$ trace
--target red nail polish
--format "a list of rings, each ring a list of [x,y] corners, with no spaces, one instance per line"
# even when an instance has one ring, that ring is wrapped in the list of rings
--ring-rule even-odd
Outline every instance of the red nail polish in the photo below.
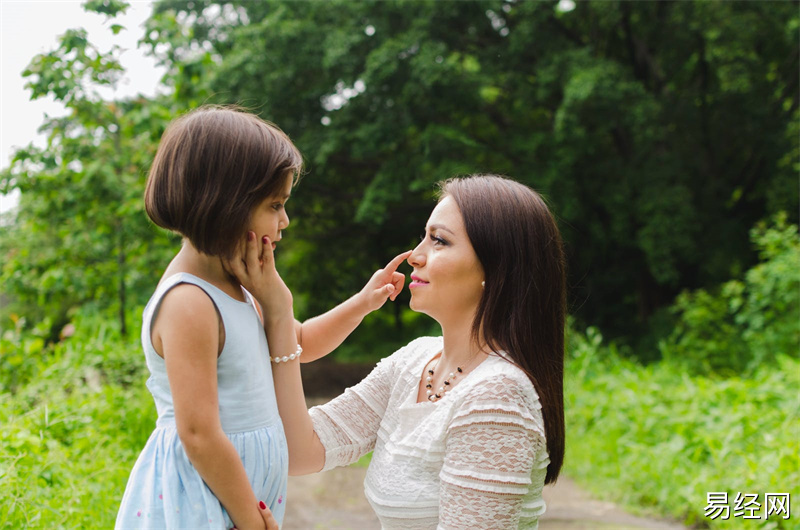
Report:
[[[266,510],[267,508],[266,504],[262,501],[259,501],[259,508],[262,510]]]
[[[268,237],[267,236],[263,236],[262,238],[262,242],[263,244],[267,244],[268,240]]]

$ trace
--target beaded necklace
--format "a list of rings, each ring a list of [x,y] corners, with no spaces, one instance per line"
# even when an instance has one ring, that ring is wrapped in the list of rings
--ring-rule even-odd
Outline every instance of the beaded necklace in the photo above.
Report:
[[[435,394],[432,389],[432,382],[435,371],[441,361],[441,356],[434,367],[428,369],[428,375],[426,378],[426,392],[428,400],[432,402],[436,402],[444,396],[445,392],[449,390],[452,385],[451,381],[455,380],[459,376],[463,375],[463,370],[461,367],[457,367],[455,372],[450,372],[449,377],[444,380],[442,385]]]

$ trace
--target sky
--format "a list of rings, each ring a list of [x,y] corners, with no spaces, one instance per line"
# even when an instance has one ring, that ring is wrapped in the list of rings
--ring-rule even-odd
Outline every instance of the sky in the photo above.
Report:
[[[143,24],[152,11],[152,1],[134,0],[125,14],[109,21],[102,15],[85,12],[78,0],[0,0],[0,167],[6,168],[16,147],[23,147],[32,142],[42,147],[46,144],[43,136],[37,133],[38,127],[43,123],[45,115],[56,116],[65,114],[64,106],[49,97],[30,102],[30,92],[24,88],[26,80],[20,75],[35,55],[53,50],[57,47],[58,39],[66,30],[81,27],[87,30],[89,41],[103,51],[108,51],[114,43],[126,50],[120,58],[126,72],[116,91],[103,93],[107,98],[117,98],[139,94],[152,95],[157,92],[163,69],[156,66],[155,59],[145,56],[145,48],[137,49],[137,42],[144,34]],[[14,195],[0,196],[0,213],[16,206],[18,198]],[[126,29],[114,36],[109,28],[112,23],[122,24]]]

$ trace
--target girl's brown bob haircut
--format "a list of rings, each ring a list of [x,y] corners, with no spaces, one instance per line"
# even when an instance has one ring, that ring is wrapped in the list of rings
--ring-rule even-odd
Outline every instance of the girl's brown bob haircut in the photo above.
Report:
[[[250,113],[234,107],[203,106],[176,119],[167,128],[163,135],[147,179],[145,194],[145,209],[151,220],[159,226],[181,234],[189,240],[196,249],[205,254],[230,258],[243,239],[253,209],[265,199],[277,193],[290,177],[296,183],[302,170],[302,155],[287,136],[276,126]]]
[[[484,272],[485,284],[472,327],[472,333],[476,340],[482,340],[495,351],[507,352],[503,357],[521,368],[531,380],[539,396],[544,420],[547,450],[550,459],[545,480],[548,484],[556,480],[563,462],[565,446],[563,391],[564,340],[566,305],[565,258],[560,233],[554,219],[542,197],[529,187],[507,178],[490,175],[475,175],[470,177],[450,179],[440,184],[440,197],[452,197],[461,212],[467,234]]]

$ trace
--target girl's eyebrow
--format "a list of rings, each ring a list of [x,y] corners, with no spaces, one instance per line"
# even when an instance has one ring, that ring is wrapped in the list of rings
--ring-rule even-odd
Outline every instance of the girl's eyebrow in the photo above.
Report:
[[[438,229],[443,230],[450,233],[451,234],[455,235],[454,233],[443,225],[437,224],[433,224],[435,225],[431,225],[428,227],[428,231]]]

